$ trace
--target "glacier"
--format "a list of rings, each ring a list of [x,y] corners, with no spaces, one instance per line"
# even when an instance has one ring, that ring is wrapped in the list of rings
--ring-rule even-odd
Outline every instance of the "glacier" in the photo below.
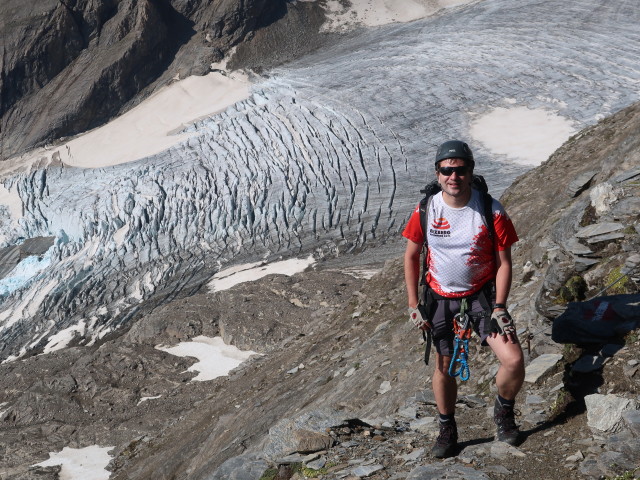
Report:
[[[436,145],[450,138],[468,139],[477,157],[477,171],[486,177],[496,197],[520,174],[529,168],[471,138],[473,121],[496,108],[522,108],[552,112],[581,129],[639,99],[640,10],[635,1],[580,0],[576,2],[484,0],[417,21],[361,30],[345,36],[340,43],[271,72],[252,86],[251,97],[186,128],[191,138],[155,155],[129,163],[92,169],[56,166],[54,150],[48,166],[5,177],[2,188],[21,199],[22,216],[12,216],[8,207],[0,210],[5,250],[26,239],[53,236],[46,265],[21,286],[3,295],[0,305],[0,359],[10,360],[41,351],[58,331],[77,331],[77,343],[92,343],[124,326],[144,310],[147,300],[158,302],[199,290],[224,266],[296,255],[333,255],[369,249],[396,239],[430,174]]]

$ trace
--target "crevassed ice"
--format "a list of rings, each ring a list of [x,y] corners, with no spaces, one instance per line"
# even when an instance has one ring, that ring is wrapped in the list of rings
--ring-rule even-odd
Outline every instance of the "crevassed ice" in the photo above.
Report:
[[[399,25],[384,26],[346,37],[343,42],[271,73],[269,78],[253,86],[251,97],[189,127],[190,139],[154,156],[136,162],[98,169],[54,168],[29,172],[5,180],[5,190],[19,193],[23,217],[11,226],[6,242],[43,235],[57,235],[50,266],[23,285],[19,295],[8,295],[0,310],[2,359],[19,353],[36,338],[50,319],[55,325],[50,334],[79,324],[81,318],[96,319],[86,336],[93,339],[96,331],[111,331],[127,321],[132,310],[150,296],[176,290],[191,282],[208,282],[212,274],[229,264],[307,254],[319,248],[357,248],[395,239],[420,197],[420,190],[433,175],[433,157],[437,144],[452,138],[472,139],[472,121],[500,108],[550,112],[579,129],[638,100],[640,81],[637,53],[640,49],[640,12],[636,0],[522,1],[514,9],[512,0],[485,0],[435,17]],[[484,174],[495,197],[530,166],[517,164],[509,153],[490,142],[472,141],[479,174]],[[518,116],[515,121],[528,124],[522,131],[530,132],[535,126]]]
[[[51,256],[49,252],[42,256],[31,256],[27,257],[18,263],[14,269],[4,278],[0,280],[0,296],[5,296],[25,286],[36,276],[48,267],[51,263]]]

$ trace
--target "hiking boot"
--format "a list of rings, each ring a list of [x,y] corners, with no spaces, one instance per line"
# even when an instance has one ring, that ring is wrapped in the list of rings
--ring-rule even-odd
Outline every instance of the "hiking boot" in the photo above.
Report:
[[[515,422],[513,406],[506,406],[500,403],[500,401],[496,398],[494,406],[494,420],[497,426],[497,439],[510,445],[517,445],[519,441],[520,433]]]
[[[458,435],[455,420],[452,420],[447,422],[440,422],[440,432],[432,449],[432,453],[435,458],[446,458],[456,455]]]

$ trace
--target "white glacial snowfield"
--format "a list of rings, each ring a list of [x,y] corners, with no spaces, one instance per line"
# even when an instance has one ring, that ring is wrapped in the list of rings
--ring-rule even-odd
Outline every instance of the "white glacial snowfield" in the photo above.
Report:
[[[328,20],[324,27],[324,31],[349,31],[361,26],[373,27],[393,23],[401,23],[413,21],[433,14],[444,8],[452,7],[469,3],[474,0],[350,0],[350,4],[347,8],[338,0],[328,0],[325,5],[328,12]]]
[[[160,345],[155,347],[170,354],[182,357],[192,357],[199,360],[187,370],[199,372],[197,376],[192,379],[192,381],[208,381],[219,377],[228,375],[230,371],[237,367],[243,362],[253,355],[257,355],[257,352],[249,351],[243,351],[232,345],[226,345],[221,337],[215,337],[197,336],[187,342],[182,342],[177,345],[169,347]]]
[[[485,114],[479,116],[471,123],[470,134],[472,139],[481,143],[489,150],[494,153],[505,156],[514,162],[529,166],[538,165],[544,161],[573,134],[577,131],[570,120],[561,116],[550,110],[540,108],[532,109],[521,106],[514,106],[510,108],[498,107]]]
[[[163,151],[188,139],[195,132],[179,133],[191,122],[220,112],[239,101],[248,98],[251,86],[245,75],[235,73],[226,77],[216,72],[203,77],[190,77],[176,82],[162,89],[128,112],[103,126],[81,135],[55,148],[64,165],[86,168],[99,168],[121,164],[145,158]],[[492,152],[505,156],[514,162],[532,166],[538,165],[543,161],[576,131],[571,121],[550,110],[540,108],[534,109],[515,105],[510,108],[500,107],[475,119],[470,132],[472,139],[481,142]],[[14,220],[22,215],[21,202],[18,194],[0,185],[0,205],[6,206]],[[26,163],[32,162],[43,155],[43,148],[23,156]]]
[[[115,447],[100,447],[95,445],[77,449],[66,447],[60,452],[56,453],[50,453],[50,458],[47,460],[34,465],[44,467],[61,465],[60,480],[109,480],[110,472],[105,469],[111,459],[108,452]]]
[[[160,89],[137,106],[105,125],[78,136],[56,148],[39,149],[23,156],[22,162],[31,163],[45,154],[50,155],[56,150],[59,154],[59,159],[64,165],[85,168],[98,168],[132,161],[156,154],[187,139],[191,134],[181,132],[185,127],[202,118],[223,111],[229,106],[248,97],[250,84],[248,78],[242,72],[235,72],[225,75],[219,72],[212,72],[204,76],[193,76],[177,81]]]
[[[257,280],[265,276],[272,274],[280,274],[290,276],[303,271],[308,267],[314,264],[315,260],[313,256],[301,259],[299,258],[294,258],[270,263],[260,262],[238,265],[222,270],[214,275],[208,285],[210,292],[226,290],[240,283]]]

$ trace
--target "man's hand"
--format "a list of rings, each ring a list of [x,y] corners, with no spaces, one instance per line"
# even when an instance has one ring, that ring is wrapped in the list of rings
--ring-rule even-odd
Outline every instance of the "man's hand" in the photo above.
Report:
[[[512,343],[518,343],[514,322],[509,314],[506,310],[494,310],[492,315],[490,324],[491,328],[491,336],[495,338],[497,335],[501,335],[504,341],[508,341]]]
[[[418,305],[418,307],[414,308],[409,307],[408,310],[410,321],[414,323],[415,326],[425,331],[431,328],[427,318],[426,319],[421,310]]]

